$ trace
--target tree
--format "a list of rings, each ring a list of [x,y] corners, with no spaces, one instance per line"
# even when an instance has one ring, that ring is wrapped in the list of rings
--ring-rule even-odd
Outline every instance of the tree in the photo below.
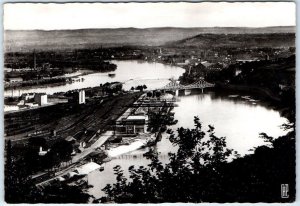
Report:
[[[143,87],[142,85],[139,85],[134,89],[139,90],[141,91],[139,92],[142,92],[144,88]]]
[[[19,162],[14,162],[9,168],[5,167],[5,201],[9,203],[17,203],[32,202],[32,194],[35,192],[33,183],[32,183],[26,170],[26,166],[23,161],[17,161]]]
[[[5,179],[4,183],[5,189],[5,201],[9,203],[13,203],[32,202],[32,195],[35,193],[34,186],[30,178],[31,172],[32,174],[32,169],[26,157],[22,157],[18,159],[13,155],[13,148],[10,140],[9,140],[6,147],[7,151],[7,157],[5,167],[5,173],[4,171]]]
[[[35,184],[31,178],[32,170],[32,164],[28,161],[27,157],[21,157],[19,160],[12,156],[14,150],[11,144],[11,141],[8,141],[6,148],[7,154],[7,158],[5,166],[5,201],[8,203],[87,203],[90,196],[86,193],[80,188],[73,186],[68,186],[67,184],[56,182],[55,184],[51,184],[42,189],[38,189]],[[39,164],[35,162],[36,166]]]
[[[154,133],[158,132],[162,130],[162,128],[166,128],[166,126],[176,124],[178,121],[174,119],[174,113],[169,112],[169,107],[163,107],[161,111],[159,112],[148,112],[149,119],[148,126],[148,130]],[[172,109],[171,107],[170,111]]]
[[[147,92],[147,97],[150,97],[148,98],[152,97],[152,92]]]
[[[65,140],[61,140],[53,144],[50,150],[43,158],[44,161],[42,163],[45,168],[49,169],[53,169],[53,167],[58,167],[63,162],[67,162],[71,160],[71,153],[73,152],[73,148],[72,143],[69,142]]]
[[[158,99],[161,95],[161,92],[160,91],[157,91],[156,90],[155,95]]]
[[[28,139],[29,146],[30,145],[34,147],[45,147],[46,145],[46,140],[44,138],[40,137],[32,137]]]
[[[73,147],[71,143],[65,140],[63,140],[56,142],[51,148],[50,152],[53,155],[57,155],[60,161],[69,161],[71,158],[71,154],[73,151]]]

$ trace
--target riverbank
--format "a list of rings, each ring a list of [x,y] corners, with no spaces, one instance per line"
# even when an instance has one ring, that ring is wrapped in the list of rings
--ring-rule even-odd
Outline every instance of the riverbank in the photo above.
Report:
[[[244,92],[253,96],[261,100],[261,104],[273,109],[279,111],[281,115],[282,116],[286,118],[291,122],[295,122],[295,108],[291,106],[289,101],[295,101],[295,98],[294,100],[290,100],[282,99],[282,97],[273,93],[270,89],[266,88],[253,86],[239,85],[226,84],[218,82],[215,88],[218,92],[218,90],[235,91]]]
[[[71,90],[88,88],[95,87],[108,82],[119,82],[123,83],[123,89],[129,90],[133,87],[146,84],[148,89],[154,89],[162,87],[169,83],[169,79],[173,78],[177,79],[184,71],[181,67],[175,67],[159,63],[155,64],[144,61],[131,60],[121,61],[115,60],[111,60],[112,63],[116,64],[118,68],[113,72],[114,76],[109,76],[110,72],[104,73],[94,73],[83,76],[84,81],[77,82],[60,86],[51,86],[40,88],[34,88],[24,89],[20,88],[20,93],[16,89],[14,92],[14,96],[18,96],[18,94],[27,93],[35,93],[44,92],[48,94],[52,94],[62,92],[66,92]],[[12,90],[6,90],[4,94],[6,97],[10,97],[12,94]],[[77,77],[81,79],[81,76]]]
[[[260,87],[252,86],[238,85],[219,83],[221,82],[217,82],[215,86],[216,90],[220,89],[224,90],[233,91],[237,91],[251,93],[262,98],[266,98],[274,102],[279,102],[281,101],[279,97],[273,93],[269,89]]]
[[[82,72],[76,72],[72,73],[68,73],[64,75],[57,76],[49,79],[35,80],[25,81],[13,83],[6,83],[4,86],[4,91],[7,91],[12,89],[16,90],[21,89],[27,89],[44,88],[51,87],[60,86],[68,84],[71,84],[78,80],[74,78],[77,78],[83,76],[83,77],[90,74],[99,73],[105,73],[103,72],[99,72],[95,70],[91,70],[83,69]],[[81,81],[84,81],[84,78],[82,78]]]
[[[4,90],[7,91],[10,89],[12,89],[17,90],[21,88],[23,89],[34,88],[36,87],[41,88],[49,86],[55,86],[64,85],[71,82],[71,78],[52,78],[50,79],[34,80],[18,82],[14,83],[6,83],[4,87]]]

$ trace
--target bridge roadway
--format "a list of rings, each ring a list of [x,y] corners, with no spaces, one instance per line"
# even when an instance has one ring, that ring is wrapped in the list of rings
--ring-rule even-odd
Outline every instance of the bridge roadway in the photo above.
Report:
[[[194,89],[199,88],[197,89],[202,89],[210,87],[214,87],[215,85],[216,84],[209,83],[204,80],[204,78],[200,78],[198,81],[188,85],[182,85],[178,83],[174,80],[171,80],[171,82],[165,86],[160,89],[163,90],[181,90],[190,89]]]
[[[143,83],[142,81],[147,80],[168,80],[172,81],[165,86],[161,88],[156,88],[159,90],[179,90],[190,89],[194,89],[199,88],[197,89],[202,89],[210,87],[214,87],[215,85],[216,84],[209,83],[205,81],[203,77],[199,77],[201,78],[197,81],[191,84],[187,85],[182,85],[178,83],[177,82],[175,79],[160,78],[154,79],[132,79],[122,82],[122,84],[125,84],[126,82],[133,81],[141,81],[141,83],[142,85]]]

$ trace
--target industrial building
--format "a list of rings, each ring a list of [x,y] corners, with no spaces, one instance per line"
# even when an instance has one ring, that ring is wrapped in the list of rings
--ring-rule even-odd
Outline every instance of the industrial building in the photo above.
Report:
[[[78,91],[72,92],[70,97],[68,101],[69,103],[84,104],[86,103],[85,98],[85,90],[82,90]]]
[[[34,96],[34,102],[38,103],[39,106],[47,105],[48,103],[47,94],[43,93],[36,93]]]
[[[118,134],[135,134],[146,133],[147,131],[148,120],[148,116],[142,113],[138,114],[132,114],[132,113],[131,109],[128,109],[122,116],[117,119],[115,127],[115,133]]]
[[[22,82],[23,80],[23,78],[21,77],[10,77],[12,78],[8,78],[8,82],[11,83]]]
[[[79,104],[85,104],[85,92],[86,91],[83,90],[79,91]]]

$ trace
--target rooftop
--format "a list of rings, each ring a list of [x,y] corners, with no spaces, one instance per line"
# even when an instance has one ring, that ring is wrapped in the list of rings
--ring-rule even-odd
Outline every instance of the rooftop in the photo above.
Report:
[[[100,165],[96,164],[98,163],[91,162],[89,163],[88,163],[84,165],[83,165],[80,167],[75,169],[76,172],[77,170],[78,174],[83,175],[89,174],[91,172],[95,170],[100,168]]]
[[[128,116],[127,120],[145,120],[148,118],[146,116],[136,115],[131,115],[133,116]]]

